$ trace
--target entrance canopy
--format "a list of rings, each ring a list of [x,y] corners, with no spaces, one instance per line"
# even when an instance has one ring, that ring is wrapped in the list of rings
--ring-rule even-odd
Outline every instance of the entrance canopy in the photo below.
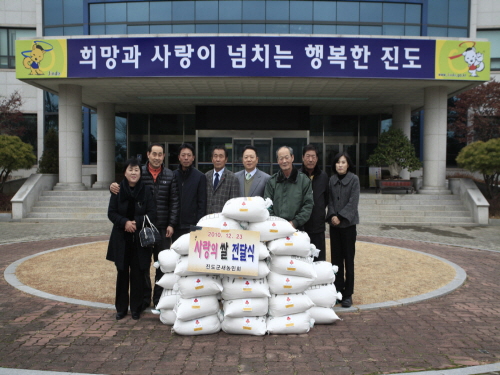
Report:
[[[58,94],[60,84],[82,86],[82,104],[95,109],[99,103],[114,103],[116,112],[149,113],[195,113],[195,106],[309,106],[311,114],[362,114],[391,113],[394,105],[408,105],[414,110],[424,107],[424,88],[445,87],[449,96],[490,79],[490,42],[461,40],[440,40],[421,38],[397,38],[292,36],[267,35],[263,36],[202,36],[198,35],[186,36],[52,39],[16,41],[16,73],[18,80]]]

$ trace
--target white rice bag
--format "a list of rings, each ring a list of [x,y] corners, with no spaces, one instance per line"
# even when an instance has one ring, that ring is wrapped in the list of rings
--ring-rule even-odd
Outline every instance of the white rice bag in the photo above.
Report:
[[[173,310],[177,302],[180,297],[178,292],[173,290],[165,289],[164,288],[161,295],[158,303],[155,307],[156,309],[163,310]]]
[[[315,285],[308,288],[305,292],[311,299],[316,306],[321,307],[325,307],[329,308],[334,306],[337,300],[342,300],[342,294],[336,291],[336,286],[332,283],[329,284]]]
[[[269,316],[282,316],[304,312],[314,306],[314,304],[308,296],[304,293],[299,293],[295,294],[294,293],[286,295],[281,295],[273,294],[269,299]]]
[[[269,302],[269,298],[265,297],[260,298],[256,298],[238,299],[228,300],[223,302],[224,320],[228,317],[236,318],[237,317],[262,316],[267,314],[268,310]]]
[[[276,216],[270,216],[267,220],[259,222],[249,223],[248,230],[260,232],[260,240],[265,242],[273,240],[278,238],[290,236],[296,231],[290,223],[286,220]]]
[[[336,321],[340,319],[335,312],[333,308],[317,307],[315,306],[310,309],[309,312],[312,318],[315,320],[315,324],[332,324],[336,322]]]
[[[181,256],[177,263],[176,267],[175,268],[174,273],[179,276],[189,276],[204,275],[205,273],[196,272],[188,271],[188,256]]]
[[[245,298],[251,298],[270,297],[269,288],[266,278],[259,279],[241,278],[228,277],[224,277],[222,280],[223,289],[221,295],[224,300],[240,299]]]
[[[164,274],[156,283],[156,285],[158,285],[164,289],[174,289],[174,284],[178,281],[180,277],[176,275],[172,272],[167,272],[169,273],[164,273]]]
[[[267,262],[262,260],[258,262],[258,275],[254,276],[255,275],[239,276],[235,276],[233,277],[240,278],[251,278],[260,279],[264,278],[269,274],[270,270]]]
[[[207,215],[203,217],[198,221],[197,226],[204,227],[220,228],[222,232],[223,231],[231,229],[237,229],[241,230],[242,228],[240,224],[235,220],[229,218],[220,213],[213,214]]]
[[[176,315],[173,310],[161,309],[160,312],[160,318],[159,318],[162,323],[168,325],[172,325],[174,324],[176,319]]]
[[[269,257],[270,255],[269,251],[265,243],[261,242],[259,242],[258,246],[259,256],[259,260],[263,260]]]
[[[268,207],[272,206],[272,202],[270,198],[264,199],[259,196],[253,197],[240,197],[231,199],[226,202],[221,213],[226,217],[236,220],[250,222],[248,223],[266,221],[269,215]]]
[[[222,322],[222,330],[229,334],[241,334],[262,336],[266,334],[267,330],[266,317],[264,316],[248,317],[238,317],[234,318],[225,316]]]
[[[202,296],[215,295],[222,291],[222,285],[220,279],[218,275],[198,275],[196,276],[191,276],[181,277],[177,282],[176,286],[182,298],[190,298]]]
[[[273,240],[268,243],[268,249],[272,255],[294,255],[303,257],[307,257],[311,255],[311,245],[309,235],[305,232],[298,231],[289,235]]]
[[[303,334],[308,332],[314,325],[314,321],[311,317],[308,311],[302,313],[286,315],[281,317],[268,316],[267,321],[267,329],[270,334]]]
[[[167,250],[160,251],[158,255],[158,261],[160,268],[160,269],[163,273],[172,272],[174,271],[178,260],[180,259],[180,255],[175,251],[170,249],[165,249]]]
[[[188,255],[189,251],[190,237],[190,233],[186,233],[178,238],[171,246],[171,250],[173,250],[180,255]]]
[[[172,331],[180,335],[201,335],[217,333],[221,330],[221,317],[219,313],[211,315],[202,318],[185,321],[176,318]]]
[[[271,271],[284,275],[298,276],[303,277],[314,279],[316,278],[316,272],[313,266],[313,261],[311,257],[285,256],[272,256],[270,263],[269,261]]]
[[[313,279],[296,276],[284,275],[276,273],[271,271],[267,278],[269,285],[269,289],[272,294],[278,294],[299,293],[304,292],[312,283]]]
[[[312,285],[325,284],[333,283],[335,280],[335,274],[334,270],[339,268],[337,266],[333,266],[330,262],[326,261],[317,261],[312,264],[316,272],[317,276],[314,281]]]
[[[176,313],[177,319],[183,320],[187,321],[206,316],[216,314],[220,309],[219,302],[215,294],[214,295],[206,296],[190,298],[186,299],[181,297],[174,308],[174,312]]]

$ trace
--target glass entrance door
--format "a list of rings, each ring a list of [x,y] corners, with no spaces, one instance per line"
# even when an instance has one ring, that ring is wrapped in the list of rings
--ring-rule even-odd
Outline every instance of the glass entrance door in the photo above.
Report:
[[[323,164],[324,163],[326,173],[331,176],[333,171],[332,168],[332,163],[335,156],[340,152],[347,152],[349,155],[356,168],[356,174],[360,175],[359,174],[359,169],[357,161],[358,157],[357,158],[357,153],[358,149],[357,144],[330,143],[324,145],[325,148]]]
[[[222,136],[221,131],[211,130],[197,130],[197,144],[198,150],[197,165],[199,170],[205,172],[213,168],[211,160],[211,150],[214,145],[224,145],[228,151],[228,158],[227,167],[234,172],[238,172],[244,168],[242,161],[242,155],[245,145],[252,145],[257,149],[259,159],[258,168],[266,173],[271,174],[276,173],[279,167],[276,161],[275,153],[278,148],[285,145],[293,148],[295,158],[294,167],[300,167],[302,158],[302,148],[308,143],[309,137],[309,131],[250,131],[238,130],[228,131]]]

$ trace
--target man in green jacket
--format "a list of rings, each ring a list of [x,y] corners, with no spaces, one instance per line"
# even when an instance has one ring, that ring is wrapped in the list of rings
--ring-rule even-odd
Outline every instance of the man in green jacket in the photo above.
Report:
[[[277,161],[281,169],[269,179],[266,185],[264,193],[264,198],[270,198],[273,202],[273,206],[269,208],[270,214],[288,220],[295,229],[303,230],[303,226],[309,219],[314,205],[311,180],[304,174],[293,167],[294,156],[292,147],[284,146],[277,150]]]

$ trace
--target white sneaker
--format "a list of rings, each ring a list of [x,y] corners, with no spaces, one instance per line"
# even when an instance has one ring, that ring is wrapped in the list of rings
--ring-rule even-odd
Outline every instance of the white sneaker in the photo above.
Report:
[[[158,309],[151,309],[151,312],[156,315],[160,315],[160,310]]]

